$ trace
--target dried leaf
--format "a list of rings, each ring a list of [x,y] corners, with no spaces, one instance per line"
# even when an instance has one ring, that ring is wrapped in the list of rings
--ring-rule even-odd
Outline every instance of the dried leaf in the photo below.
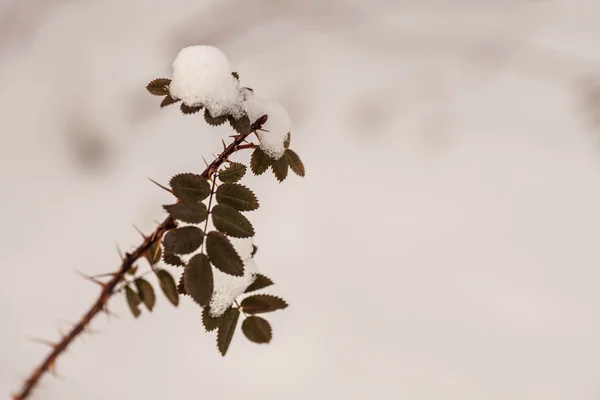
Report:
[[[153,288],[149,282],[142,278],[138,278],[134,281],[137,288],[140,297],[142,301],[148,309],[150,311],[152,311],[155,304],[156,298]]]
[[[254,228],[247,218],[231,206],[224,204],[219,204],[214,206],[211,211],[213,223],[216,229],[232,237],[239,238],[246,238],[254,236]]]
[[[215,317],[211,316],[210,313],[210,308],[208,304],[207,306],[203,307],[202,314],[202,322],[207,332],[213,331],[219,327],[223,320],[223,316]]]
[[[182,259],[178,256],[172,253],[165,252],[163,255],[163,262],[164,262],[169,265],[176,266],[184,266],[185,264]]]
[[[252,154],[250,166],[252,171],[255,175],[260,175],[264,173],[268,169],[271,164],[272,160],[264,151],[257,147]]]
[[[163,78],[159,78],[151,81],[146,87],[146,88],[152,95],[161,96],[169,95],[169,85],[171,81],[170,79]]]
[[[271,167],[274,174],[277,179],[280,183],[284,180],[285,180],[288,174],[288,163],[287,156],[286,158],[285,155],[283,156],[277,160],[272,160]]]
[[[251,130],[251,124],[249,119],[247,115],[243,115],[240,119],[236,119],[231,116],[228,116],[228,120],[230,124],[234,129],[234,130],[240,134],[250,134]]]
[[[175,175],[170,181],[170,185],[173,191],[173,194],[180,200],[190,202],[196,202],[201,201],[207,198],[211,191],[210,185],[206,179],[200,175],[189,173]]]
[[[285,159],[286,157],[287,162],[294,173],[295,173],[299,176],[304,177],[305,175],[305,168],[303,163],[297,154],[291,149],[286,149],[284,155]]]
[[[255,343],[263,344],[271,342],[272,337],[272,329],[268,321],[261,317],[257,316],[250,316],[245,319],[242,324],[242,330],[246,337],[251,341]]]
[[[203,254],[197,254],[189,260],[184,272],[184,276],[185,290],[199,305],[204,306],[209,303],[213,292],[214,283],[212,269],[208,257]]]
[[[201,110],[202,108],[201,106],[197,106],[193,107],[187,106],[186,104],[182,103],[180,107],[182,113],[187,115],[194,114]]]
[[[270,312],[281,309],[285,309],[288,305],[284,300],[278,297],[270,295],[264,294],[257,294],[245,298],[241,303],[241,309],[248,314],[252,314]]]
[[[207,234],[206,243],[206,248],[208,256],[213,265],[221,271],[227,274],[235,276],[242,276],[244,273],[244,266],[242,260],[227,237],[221,233],[216,231],[212,231]]]
[[[179,99],[175,99],[173,98],[169,95],[165,96],[160,104],[160,108],[164,108],[165,107],[176,103],[180,101]]]
[[[284,148],[287,149],[289,148],[291,140],[291,132],[288,132],[286,138],[284,142]]]
[[[233,337],[236,328],[240,313],[238,309],[234,308],[230,308],[224,313],[222,322],[218,328],[217,339],[217,346],[222,356],[225,356]]]
[[[214,126],[218,126],[222,125],[226,120],[227,122],[227,115],[223,115],[218,117],[212,117],[208,109],[205,109],[204,117],[206,122],[210,125]]]
[[[217,188],[216,195],[216,199],[218,203],[229,205],[239,211],[248,211],[255,210],[259,207],[259,203],[254,193],[248,188],[240,184],[234,183],[224,183]]]
[[[228,167],[220,171],[219,172],[218,176],[221,181],[227,183],[231,183],[236,182],[243,178],[246,172],[247,168],[244,164],[237,162],[232,162]]]
[[[185,226],[180,228],[171,229],[164,235],[163,244],[165,252],[177,254],[188,254],[193,252],[199,248],[203,241],[204,235],[202,230],[194,226]]]
[[[264,275],[259,273],[258,275],[257,273],[254,282],[250,285],[249,285],[245,291],[245,293],[247,293],[262,289],[267,287],[273,285],[273,281],[271,279]]]
[[[233,77],[234,76],[239,82],[240,76],[239,78],[239,73],[234,71],[234,72],[231,73]]]
[[[201,202],[180,202],[170,205],[164,205],[163,208],[175,219],[185,222],[190,223],[197,224],[205,220],[208,216],[208,212],[207,208],[205,204]]]
[[[139,306],[141,302],[141,300],[137,293],[128,285],[126,286],[125,287],[125,293],[127,302],[130,310],[135,318],[138,318],[141,313]]]
[[[163,269],[159,269],[157,272],[157,276],[159,281],[160,286],[163,292],[168,299],[174,306],[178,306],[179,302],[179,297],[175,281],[171,274],[167,271]]]

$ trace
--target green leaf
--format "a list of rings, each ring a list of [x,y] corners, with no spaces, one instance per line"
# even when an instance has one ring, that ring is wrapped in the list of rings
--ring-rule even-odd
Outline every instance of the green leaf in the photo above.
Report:
[[[157,272],[157,276],[159,281],[160,286],[163,292],[168,299],[174,306],[178,306],[179,302],[179,297],[175,281],[171,274],[167,271],[163,269],[159,269]]]
[[[163,255],[163,262],[164,262],[169,265],[176,266],[185,266],[185,264],[182,259],[178,256],[172,253],[165,252]]]
[[[222,356],[225,356],[233,337],[236,328],[240,313],[238,309],[234,308],[230,308],[223,314],[223,320],[218,328],[217,339],[217,346]]]
[[[271,167],[275,176],[280,183],[284,180],[285,180],[288,174],[288,161],[284,154],[284,156],[283,156],[277,160],[272,160]]]
[[[257,316],[250,316],[245,319],[242,324],[242,330],[246,337],[252,342],[262,344],[271,342],[272,336],[272,329],[268,321],[261,317]]]
[[[243,115],[240,119],[236,119],[231,116],[228,116],[228,120],[231,126],[240,134],[250,134],[251,130],[251,124],[249,119],[247,115]]]
[[[203,307],[202,314],[202,322],[207,332],[213,331],[219,327],[223,320],[223,316],[222,315],[218,317],[214,317],[210,315],[210,308],[208,304],[207,306]]]
[[[177,290],[180,295],[188,295],[185,288],[184,276],[183,273],[180,277],[179,282],[177,286]]]
[[[239,211],[248,211],[255,210],[259,207],[259,203],[254,193],[248,188],[240,184],[234,183],[224,183],[217,188],[216,195],[216,199],[218,203],[229,205]]]
[[[278,297],[270,295],[264,294],[257,294],[245,298],[241,303],[241,309],[248,314],[252,314],[270,312],[281,309],[287,308],[288,304],[282,299]]]
[[[137,289],[139,293],[139,296],[144,304],[145,304],[149,311],[152,311],[155,304],[156,298],[153,288],[149,282],[142,278],[138,278],[133,282],[135,282]]]
[[[202,230],[193,226],[185,226],[183,227],[169,230],[165,235],[163,241],[165,252],[179,254],[188,254],[193,252],[199,248],[203,241],[204,235]]]
[[[201,202],[180,202],[170,205],[164,205],[163,208],[175,219],[185,222],[190,223],[197,224],[205,220],[208,216],[208,212],[207,208],[205,204]]]
[[[234,72],[231,73],[233,77],[234,76],[239,82],[240,76],[239,78],[239,73],[234,71]]]
[[[135,318],[138,318],[141,313],[141,310],[139,309],[139,305],[141,302],[141,300],[137,293],[128,285],[126,286],[125,287],[125,293],[127,302],[130,309],[132,313]]]
[[[208,257],[203,254],[197,254],[189,260],[184,272],[184,280],[186,292],[200,305],[203,306],[207,305],[210,301],[213,291],[214,285],[212,269]]]
[[[192,107],[188,106],[183,103],[182,103],[180,107],[182,113],[187,115],[194,114],[201,110],[203,108],[200,106],[196,106]]]
[[[245,165],[241,163],[237,162],[232,162],[228,167],[220,171],[219,172],[218,177],[222,182],[231,183],[239,181],[245,174],[247,169]]]
[[[144,256],[151,266],[154,265],[160,261],[162,256],[162,250],[161,248],[158,240],[155,240],[149,248],[144,254]]]
[[[203,176],[197,174],[187,173],[175,175],[170,181],[170,185],[173,191],[173,194],[180,200],[190,202],[196,202],[201,201],[207,198],[211,192],[210,184],[208,182]]]
[[[205,109],[204,117],[206,122],[210,125],[214,126],[218,126],[222,125],[226,120],[227,122],[227,115],[223,115],[218,117],[212,117],[208,109]]]
[[[286,149],[284,155],[285,159],[286,157],[287,162],[294,173],[295,173],[299,176],[304,177],[305,175],[305,168],[303,163],[297,154],[291,149]]]
[[[284,148],[287,149],[289,148],[291,140],[291,132],[288,132],[286,138],[284,142]]]
[[[271,279],[264,275],[259,273],[258,275],[257,273],[254,282],[250,285],[249,285],[245,291],[245,293],[247,293],[265,288],[269,286],[273,285],[273,281]]]
[[[213,265],[221,271],[227,274],[235,276],[242,276],[244,273],[244,266],[242,260],[227,237],[221,233],[216,231],[212,231],[207,234],[206,243],[206,247],[208,256]]]
[[[216,229],[232,237],[241,238],[246,238],[254,236],[254,229],[248,219],[238,211],[229,205],[223,204],[219,204],[214,206],[211,211],[213,223]]]
[[[260,175],[264,173],[269,167],[271,165],[272,159],[264,153],[261,149],[257,147],[252,154],[250,166],[252,171],[255,175]]]
[[[180,101],[179,99],[175,99],[173,98],[169,95],[165,96],[160,104],[160,108],[164,108],[165,107],[176,103]]]
[[[163,78],[159,78],[151,81],[145,88],[153,95],[160,96],[169,95],[169,85],[171,81],[170,79]]]

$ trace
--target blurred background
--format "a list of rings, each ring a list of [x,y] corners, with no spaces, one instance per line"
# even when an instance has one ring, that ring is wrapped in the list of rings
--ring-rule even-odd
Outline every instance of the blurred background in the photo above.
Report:
[[[266,292],[284,297],[291,307],[268,316],[275,335],[269,346],[250,344],[238,330],[225,359],[217,352],[214,334],[204,334],[199,308],[186,297],[175,310],[160,293],[154,312],[134,321],[122,296],[112,299],[111,308],[120,318],[98,317],[92,325],[96,334],[78,339],[56,365],[60,378],[45,377],[34,398],[56,400],[209,398],[232,399],[598,399],[600,395],[600,58],[600,2],[593,0],[303,0],[142,1],[138,0],[1,0],[0,5],[0,192],[0,272],[0,394],[8,397],[49,350],[30,338],[54,340],[84,313],[98,294],[98,288],[75,273],[100,274],[118,269],[117,243],[125,252],[141,241],[132,224],[150,233],[172,197],[146,179],[166,183],[174,173],[199,172],[231,132],[225,127],[210,129],[199,115],[183,116],[176,107],[161,109],[144,88],[151,79],[171,76],[171,62],[182,47],[198,44],[218,45],[229,57],[243,84],[287,107],[293,121],[292,148],[302,156],[308,172],[304,180],[292,175],[280,185],[270,173],[244,180],[258,195],[262,207],[249,216],[257,231],[258,267],[277,283]],[[248,162],[249,152],[236,158]]]

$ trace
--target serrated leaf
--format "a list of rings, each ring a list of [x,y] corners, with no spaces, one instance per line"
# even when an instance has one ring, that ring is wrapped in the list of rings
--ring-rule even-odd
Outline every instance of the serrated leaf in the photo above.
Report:
[[[240,76],[239,78],[239,73],[234,71],[234,72],[231,73],[233,77],[235,77],[239,82]]]
[[[180,295],[188,295],[188,293],[186,292],[184,280],[184,276],[183,273],[180,277],[179,282],[177,286],[177,290]]]
[[[144,256],[149,263],[150,265],[154,265],[160,261],[162,256],[162,249],[158,240],[155,240],[149,248],[144,254]]]
[[[214,285],[212,269],[208,257],[203,254],[197,254],[189,260],[185,268],[184,275],[185,290],[199,305],[204,306],[209,303],[213,292]]]
[[[203,307],[202,314],[202,322],[207,332],[213,331],[219,327],[223,320],[223,316],[222,315],[218,317],[214,317],[210,315],[210,308],[208,304],[207,306]]]
[[[217,230],[226,234],[229,236],[237,238],[246,238],[254,236],[254,228],[247,218],[231,206],[224,204],[218,204],[212,208],[211,215],[212,213],[212,219],[214,226]]]
[[[151,81],[145,88],[152,94],[158,96],[162,96],[169,95],[169,85],[171,81],[170,79],[163,78],[159,78]]]
[[[287,149],[289,148],[291,141],[291,132],[288,132],[286,138],[284,142],[284,148]]]
[[[188,254],[193,252],[199,248],[203,241],[204,235],[202,230],[193,226],[184,226],[186,227],[177,228],[169,230],[164,236],[163,241],[165,252],[177,254]]]
[[[217,346],[222,356],[225,356],[233,337],[236,328],[240,313],[238,309],[234,308],[230,308],[224,313],[222,322],[218,328],[217,339]]]
[[[264,173],[268,169],[271,164],[272,160],[267,154],[259,148],[256,148],[252,154],[250,166],[252,171],[255,175],[260,175]]]
[[[207,208],[205,204],[201,202],[180,202],[170,205],[164,205],[163,207],[173,218],[184,222],[197,224],[205,220],[208,216],[208,212]]]
[[[159,269],[157,272],[157,276],[159,281],[160,286],[163,292],[168,299],[174,306],[178,306],[179,302],[179,296],[175,282],[175,281],[171,274],[167,271],[163,269]]]
[[[244,273],[244,266],[242,260],[227,237],[221,233],[216,231],[212,231],[207,234],[206,243],[206,247],[208,256],[213,265],[221,271],[227,274],[235,276],[242,276]]]
[[[194,114],[201,110],[203,108],[200,106],[196,106],[192,107],[182,103],[180,107],[182,113],[187,115]]]
[[[182,259],[178,256],[172,253],[165,252],[163,255],[163,262],[164,262],[169,265],[176,266],[184,266],[185,264]]]
[[[137,293],[127,285],[126,287],[125,285],[125,293],[127,302],[130,310],[135,318],[138,318],[141,313],[141,310],[139,309],[139,305],[141,302],[141,300]]]
[[[164,97],[160,104],[160,108],[164,108],[165,107],[176,103],[180,101],[179,99],[175,99],[173,98],[169,95],[165,96],[167,97]]]
[[[288,164],[292,171],[299,176],[304,177],[305,175],[305,168],[303,163],[297,154],[291,149],[286,149],[284,155]]]
[[[285,309],[288,305],[284,300],[278,297],[270,295],[264,294],[257,294],[244,298],[240,305],[241,309],[245,312],[249,314],[263,313],[270,312],[281,309]]]
[[[206,179],[200,175],[189,173],[175,175],[170,181],[170,185],[175,196],[180,200],[190,202],[190,203],[202,201],[208,197],[211,191],[210,185]]]
[[[235,183],[224,183],[217,188],[216,195],[216,201],[221,204],[226,204],[240,211],[250,211],[255,210],[259,207],[259,203],[254,193],[248,187]]]
[[[227,117],[230,124],[234,129],[234,130],[240,134],[250,134],[251,130],[251,124],[249,119],[247,115],[245,115],[240,118],[236,120],[236,119],[231,116]]]
[[[242,330],[245,336],[251,341],[255,343],[263,344],[271,342],[272,337],[272,329],[268,321],[261,317],[257,316],[250,316],[245,319],[242,324]]]
[[[280,183],[284,180],[285,180],[288,174],[288,161],[285,155],[283,156],[277,160],[272,160],[271,167],[274,174],[277,179]]]
[[[264,275],[259,273],[260,274],[256,274],[255,280],[252,284],[248,286],[244,293],[247,293],[262,289],[267,287],[273,285],[273,281],[271,279]]]
[[[246,172],[247,168],[244,164],[237,162],[232,162],[228,167],[224,169],[219,171],[218,176],[221,181],[227,183],[233,183],[238,181],[243,178]]]
[[[227,122],[227,115],[223,115],[218,117],[212,117],[212,116],[208,110],[209,109],[205,109],[204,117],[206,122],[210,125],[214,126],[218,126],[222,125],[226,120]]]
[[[148,309],[150,311],[152,311],[155,304],[156,298],[153,288],[149,282],[142,278],[138,278],[134,281],[137,288],[140,297],[142,301]]]

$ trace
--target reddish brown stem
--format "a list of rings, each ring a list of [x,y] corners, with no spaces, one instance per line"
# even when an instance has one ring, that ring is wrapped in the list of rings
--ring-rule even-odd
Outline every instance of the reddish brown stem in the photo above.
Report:
[[[157,226],[152,234],[148,237],[131,253],[126,253],[118,270],[108,283],[103,284],[100,295],[91,307],[73,327],[68,334],[61,339],[57,344],[53,346],[51,351],[33,371],[25,381],[19,393],[13,396],[13,400],[23,400],[29,397],[43,375],[54,367],[57,359],[78,336],[85,330],[96,315],[103,311],[107,312],[107,304],[119,282],[132,267],[135,262],[144,256],[154,243],[159,240],[166,231],[175,227],[177,223],[170,216]],[[238,135],[234,139],[212,163],[208,165],[201,175],[208,180],[228,158],[239,149],[243,141],[253,132],[261,127],[267,119],[265,115],[252,125],[250,132]]]

